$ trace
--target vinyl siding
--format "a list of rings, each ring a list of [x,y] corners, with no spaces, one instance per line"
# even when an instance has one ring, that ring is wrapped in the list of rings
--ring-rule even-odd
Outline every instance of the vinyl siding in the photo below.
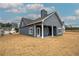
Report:
[[[21,35],[22,34],[26,34],[24,35],[28,34],[28,27],[23,27],[19,29]]]
[[[49,17],[49,18],[44,21],[44,25],[51,26],[56,26],[57,27],[57,35],[62,34],[62,26],[58,20],[58,19],[54,13],[53,15]],[[58,29],[58,28],[61,28],[61,33]],[[60,32],[60,33],[59,34],[59,32]]]

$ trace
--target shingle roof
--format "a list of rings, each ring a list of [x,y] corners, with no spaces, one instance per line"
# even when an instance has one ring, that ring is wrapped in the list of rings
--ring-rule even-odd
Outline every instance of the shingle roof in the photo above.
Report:
[[[37,23],[42,21],[43,18],[40,17],[34,20],[26,18],[22,18],[23,23],[26,25]]]
[[[25,25],[27,25],[33,22],[33,20],[26,18],[23,17],[22,20]]]

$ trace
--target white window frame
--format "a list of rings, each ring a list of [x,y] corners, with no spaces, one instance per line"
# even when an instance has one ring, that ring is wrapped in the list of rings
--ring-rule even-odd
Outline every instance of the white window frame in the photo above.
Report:
[[[58,28],[57,30],[58,30],[58,34],[62,34],[62,28]],[[60,33],[59,31],[60,29],[61,31]]]
[[[29,34],[32,35],[33,33],[33,27],[29,27]]]

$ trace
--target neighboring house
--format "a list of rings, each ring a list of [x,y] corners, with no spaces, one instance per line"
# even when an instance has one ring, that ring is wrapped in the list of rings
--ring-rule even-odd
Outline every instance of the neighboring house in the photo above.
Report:
[[[32,20],[27,18],[22,18],[20,25],[19,32],[20,30],[20,34],[30,35],[36,37],[42,37],[43,38],[47,36],[52,36],[63,35],[64,31],[64,25],[59,16],[57,12],[58,11],[53,11],[52,13],[48,14],[47,15],[47,11],[43,9],[42,11],[41,9],[41,17],[37,18],[36,20]]]

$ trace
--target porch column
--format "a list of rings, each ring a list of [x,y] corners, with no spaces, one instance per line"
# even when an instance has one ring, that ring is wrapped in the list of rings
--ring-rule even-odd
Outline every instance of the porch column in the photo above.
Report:
[[[42,29],[42,38],[44,38],[44,30],[43,21],[42,23],[42,27],[41,25]]]
[[[52,26],[52,38],[53,36],[53,24]]]
[[[36,25],[34,25],[34,38],[36,35]]]

